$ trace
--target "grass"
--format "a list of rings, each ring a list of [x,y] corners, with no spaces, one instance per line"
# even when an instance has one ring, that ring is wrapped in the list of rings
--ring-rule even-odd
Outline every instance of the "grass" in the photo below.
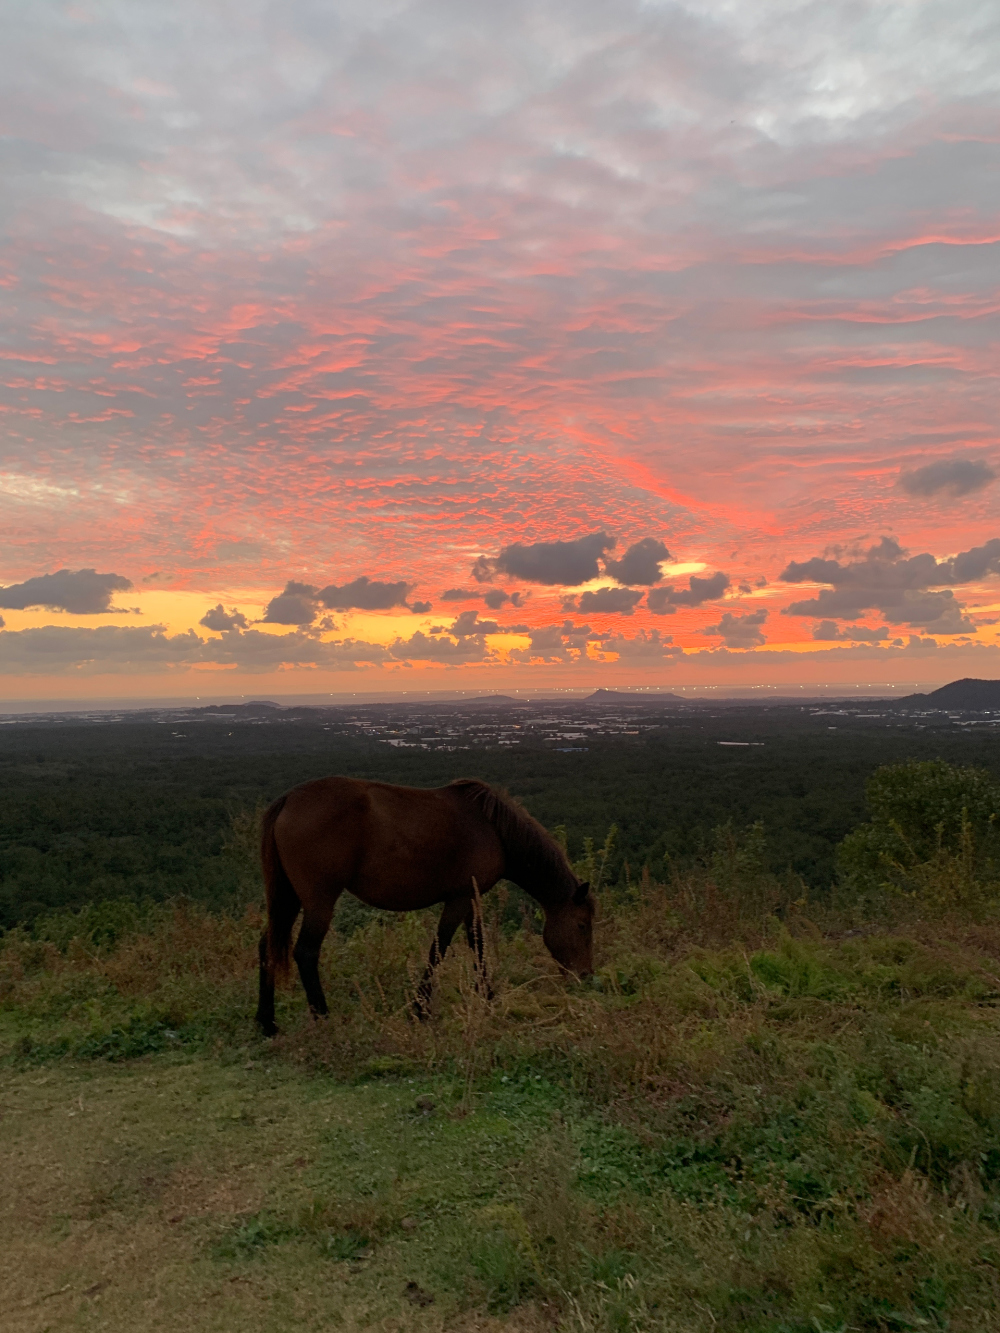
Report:
[[[432,931],[432,916],[345,919],[323,954],[331,1020],[309,1022],[298,985],[280,993],[278,1040],[264,1043],[251,1028],[257,914],[216,916],[187,905],[49,919],[31,937],[10,931],[0,950],[4,1266],[9,1328],[290,1328],[654,1330],[844,1333],[849,1329],[1000,1329],[1000,926],[991,921],[905,918],[879,924],[812,919],[786,895],[784,921],[773,917],[773,891],[746,871],[740,897],[722,874],[606,895],[598,931],[596,984],[567,984],[556,975],[530,918],[499,895],[487,907],[486,931],[495,1002],[476,993],[468,949],[456,946],[442,969],[431,1022],[413,1025],[405,1015]]]

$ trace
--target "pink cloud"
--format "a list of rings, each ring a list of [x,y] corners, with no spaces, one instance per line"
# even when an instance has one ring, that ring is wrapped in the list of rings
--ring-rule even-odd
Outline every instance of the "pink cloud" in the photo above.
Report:
[[[25,13],[9,50],[4,118],[27,153],[10,206],[0,356],[10,367],[0,405],[10,426],[4,469],[20,481],[3,501],[6,582],[64,566],[171,568],[177,585],[216,589],[344,582],[357,568],[425,590],[462,585],[475,552],[557,539],[566,531],[611,531],[624,543],[663,533],[675,557],[743,579],[774,578],[796,553],[890,530],[939,558],[995,535],[998,503],[989,490],[931,504],[894,486],[899,472],[998,450],[996,156],[995,20],[929,0],[894,6],[894,39],[875,27],[860,46],[854,5],[784,14],[779,32],[769,5],[739,13],[624,3],[614,7],[516,4],[504,20],[494,8],[429,5],[378,19],[345,13],[336,43],[313,40],[311,11],[292,0],[268,32],[223,29],[211,11],[163,19],[155,38],[142,0],[130,10],[108,9],[84,34],[61,14]],[[676,640],[690,644],[722,610],[678,609]],[[533,628],[552,629],[562,616],[558,600],[533,608]],[[62,499],[28,503],[31,480],[58,486]],[[121,78],[102,61],[105,50],[121,52]],[[933,68],[918,56],[927,40],[939,43]],[[648,635],[655,623],[643,604],[633,619]],[[843,70],[864,70],[863,95]],[[774,610],[793,598],[769,591]]]

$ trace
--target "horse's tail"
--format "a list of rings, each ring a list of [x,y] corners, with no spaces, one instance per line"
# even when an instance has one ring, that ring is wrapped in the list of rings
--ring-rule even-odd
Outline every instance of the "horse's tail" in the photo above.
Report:
[[[287,796],[283,795],[270,805],[263,816],[261,839],[261,857],[268,913],[267,934],[267,956],[271,972],[283,975],[288,972],[291,934],[301,906],[299,898],[283,867],[275,840],[274,825],[285,804]]]

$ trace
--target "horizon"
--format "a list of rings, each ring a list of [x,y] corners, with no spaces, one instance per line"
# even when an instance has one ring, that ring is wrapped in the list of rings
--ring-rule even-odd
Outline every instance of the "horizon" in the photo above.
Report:
[[[318,10],[304,0],[233,15],[191,3],[111,0],[100,8],[21,7],[0,56],[6,170],[1,257],[0,691],[10,702],[444,692],[620,689],[928,692],[951,679],[1000,677],[1000,381],[996,373],[1000,255],[1000,10],[975,0],[956,11],[939,0],[835,0],[828,6],[617,1],[603,6],[386,4]]]
[[[0,717],[32,714],[151,711],[248,704],[274,705],[280,708],[309,708],[457,702],[502,698],[524,703],[580,702],[601,691],[616,695],[650,698],[675,697],[732,702],[754,702],[835,701],[902,698],[911,693],[928,693],[937,686],[922,690],[889,684],[846,687],[802,683],[795,689],[765,683],[742,686],[684,685],[658,687],[641,685],[610,687],[604,685],[574,686],[558,689],[434,690],[372,691],[258,695],[225,693],[218,695],[174,696],[100,696],[88,698],[0,699]]]

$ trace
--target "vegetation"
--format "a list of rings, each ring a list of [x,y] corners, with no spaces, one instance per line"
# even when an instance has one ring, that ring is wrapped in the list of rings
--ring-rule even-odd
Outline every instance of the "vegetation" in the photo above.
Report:
[[[865,818],[864,782],[880,764],[935,759],[983,766],[1000,776],[995,737],[972,729],[934,731],[877,719],[830,717],[758,708],[683,715],[649,735],[588,740],[587,751],[567,754],[533,746],[440,753],[394,749],[375,741],[328,734],[308,720],[261,726],[238,722],[182,728],[143,723],[9,727],[0,754],[0,928],[29,923],[38,915],[117,898],[166,902],[183,896],[217,909],[242,901],[237,869],[227,849],[233,815],[266,803],[297,782],[335,772],[421,786],[437,785],[471,773],[509,789],[548,827],[564,826],[571,854],[578,858],[587,837],[601,844],[611,823],[618,825],[614,853],[607,869],[608,883],[624,885],[647,865],[653,878],[702,864],[716,854],[716,827],[763,825],[762,860],[770,872],[804,881],[815,898],[828,892],[836,877],[837,843]],[[747,742],[742,748],[719,745],[719,740]]]
[[[979,909],[994,898],[1000,873],[1000,786],[988,771],[967,767],[953,767],[939,760],[881,767],[867,783],[867,798],[872,820],[846,836],[839,849],[839,863],[849,890],[874,902],[883,894],[911,896],[928,906]]]
[[[297,984],[280,993],[281,1038],[264,1043],[251,1028],[259,908],[252,866],[253,818],[242,812],[226,837],[232,907],[119,899],[37,918],[33,930],[10,930],[0,948],[0,1059],[3,1065],[3,1239],[12,1328],[103,1327],[664,1330],[756,1330],[761,1333],[1000,1328],[1000,919],[992,870],[992,779],[979,771],[920,763],[877,772],[869,787],[872,820],[843,844],[844,880],[836,894],[811,901],[800,880],[771,873],[760,828],[718,827],[700,863],[660,876],[608,876],[616,854],[611,835],[578,849],[602,895],[594,982],[566,984],[546,956],[532,903],[505,885],[486,900],[484,925],[494,1001],[480,995],[464,944],[445,959],[431,1022],[415,1025],[407,1015],[435,919],[432,913],[387,917],[347,907],[323,955],[330,1021],[310,1022]],[[871,850],[898,836],[908,849],[896,888],[873,891]],[[973,866],[976,895],[956,891],[955,865]]]

